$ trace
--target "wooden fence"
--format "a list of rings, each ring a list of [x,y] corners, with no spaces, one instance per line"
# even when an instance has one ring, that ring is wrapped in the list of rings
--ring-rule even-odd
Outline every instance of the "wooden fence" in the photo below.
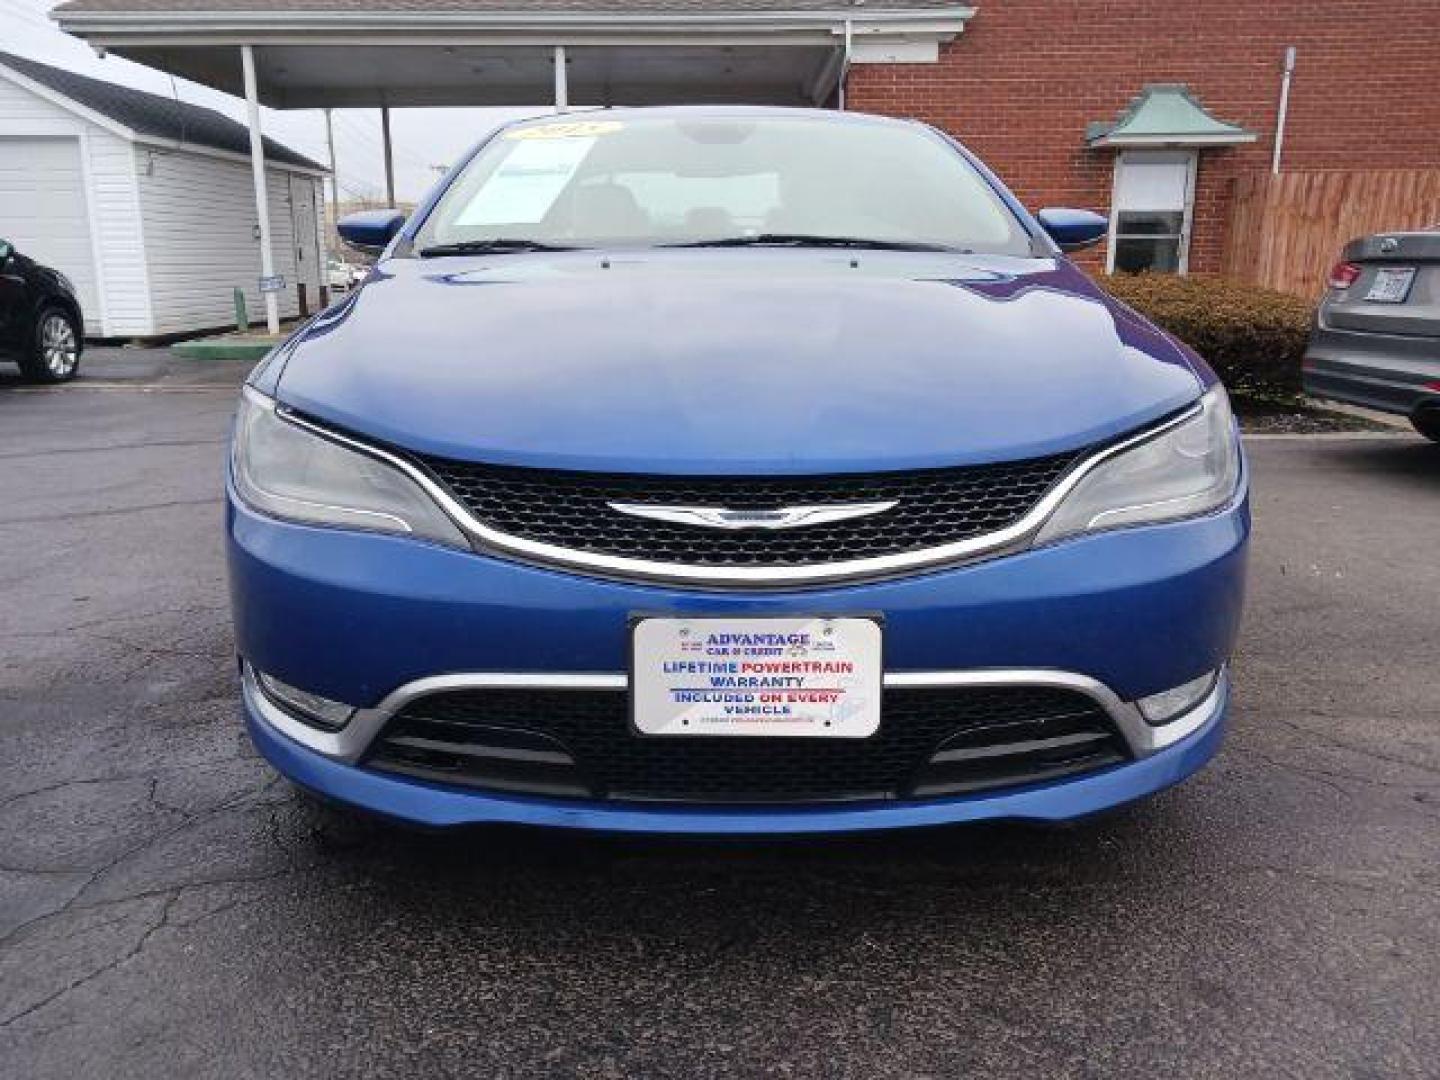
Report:
[[[1440,170],[1432,169],[1357,171],[1298,171],[1273,176],[1267,173],[1241,176],[1235,181],[1223,271],[1226,275],[1297,295],[1316,298],[1323,290],[1328,272],[1347,240],[1371,233],[1412,229],[1440,223]]]

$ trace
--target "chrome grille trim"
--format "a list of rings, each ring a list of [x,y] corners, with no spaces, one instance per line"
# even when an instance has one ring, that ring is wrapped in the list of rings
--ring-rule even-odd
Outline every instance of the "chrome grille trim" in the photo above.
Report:
[[[285,419],[315,434],[382,461],[402,471],[443,508],[481,552],[536,562],[564,569],[591,571],[601,576],[648,582],[700,586],[731,586],[769,588],[802,587],[890,577],[903,573],[968,562],[1024,549],[1056,507],[1087,474],[1108,459],[1179,426],[1201,413],[1198,400],[1179,414],[1106,447],[1077,463],[1023,517],[1004,529],[949,544],[885,556],[840,562],[779,566],[695,566],[586,552],[509,535],[485,524],[424,470],[404,457],[314,423],[279,403],[275,411]]]
[[[323,755],[351,764],[360,760],[388,721],[416,699],[446,691],[496,689],[601,690],[627,692],[630,681],[625,673],[512,672],[506,673],[456,673],[422,678],[399,687],[374,707],[359,709],[344,729],[330,733],[308,726],[279,708],[261,693],[253,666],[242,660],[242,692],[248,706],[269,725],[300,744]],[[1228,665],[1222,669],[1210,694],[1192,709],[1162,726],[1150,726],[1134,703],[1123,700],[1105,684],[1087,675],[1054,669],[992,669],[886,672],[882,680],[885,688],[942,689],[948,687],[1007,686],[1049,687],[1074,690],[1091,698],[1106,711],[1136,758],[1142,758],[1178,742],[1203,727],[1221,707],[1229,691]]]

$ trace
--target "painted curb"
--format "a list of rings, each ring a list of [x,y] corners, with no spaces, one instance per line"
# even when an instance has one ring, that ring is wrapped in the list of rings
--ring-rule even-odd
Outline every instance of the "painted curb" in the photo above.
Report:
[[[260,360],[276,343],[270,340],[218,339],[179,342],[170,346],[171,353],[178,357],[195,360]]]

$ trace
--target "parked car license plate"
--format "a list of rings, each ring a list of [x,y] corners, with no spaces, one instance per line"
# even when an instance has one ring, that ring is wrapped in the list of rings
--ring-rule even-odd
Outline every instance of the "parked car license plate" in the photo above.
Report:
[[[1391,303],[1402,303],[1407,299],[1417,271],[1412,267],[1386,267],[1377,269],[1376,274],[1365,297],[1368,302]]]
[[[649,736],[691,736],[867,738],[880,729],[882,680],[882,629],[877,619],[801,617],[716,619],[642,618],[633,627],[631,686],[632,719],[636,732]]]

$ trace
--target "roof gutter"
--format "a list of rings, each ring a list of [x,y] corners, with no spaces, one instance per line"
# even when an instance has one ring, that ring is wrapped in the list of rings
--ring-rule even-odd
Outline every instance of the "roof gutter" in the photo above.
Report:
[[[163,153],[179,152],[216,158],[248,165],[252,159],[246,154],[207,145],[143,133],[133,133],[131,141]],[[265,162],[267,171],[288,172],[323,179],[329,176],[328,168],[318,165],[304,165],[275,157],[272,149],[267,147]]]
[[[400,35],[402,40],[437,36],[453,43],[457,32],[512,37],[542,35],[548,43],[563,35],[567,41],[642,36],[668,39],[693,35],[702,41],[713,36],[752,35],[758,40],[774,42],[777,33],[843,35],[848,21],[856,35],[898,35],[950,41],[976,12],[974,7],[959,5],[950,8],[911,10],[679,13],[496,12],[338,11],[89,11],[61,7],[50,14],[63,30],[99,44],[223,38],[239,34],[252,41],[297,37],[307,39],[364,34]]]
[[[1110,147],[1191,147],[1239,145],[1256,142],[1257,134],[1247,131],[1239,131],[1232,133],[1168,134],[1102,136],[1089,142],[1088,146],[1094,149]]]

